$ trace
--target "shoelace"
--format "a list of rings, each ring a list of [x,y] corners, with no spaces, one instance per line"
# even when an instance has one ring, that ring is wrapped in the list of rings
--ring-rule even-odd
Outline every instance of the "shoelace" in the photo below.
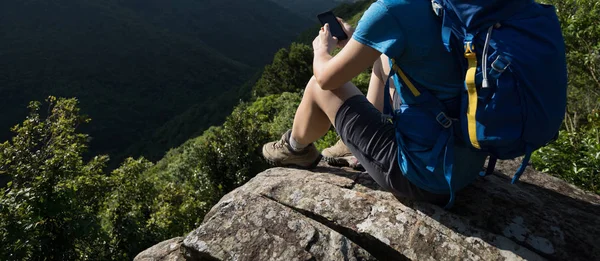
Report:
[[[276,149],[284,148],[287,144],[286,145],[286,141],[282,140],[280,140],[278,141],[273,144],[273,148]]]

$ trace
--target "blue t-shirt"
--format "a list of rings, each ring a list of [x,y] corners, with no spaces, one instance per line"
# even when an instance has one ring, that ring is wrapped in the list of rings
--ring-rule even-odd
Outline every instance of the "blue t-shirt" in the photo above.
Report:
[[[439,99],[445,100],[457,97],[463,85],[463,76],[452,55],[447,51],[442,43],[441,34],[441,23],[433,12],[430,1],[426,0],[381,0],[372,4],[362,17],[352,38],[375,49],[391,58],[395,58],[396,62],[413,81],[425,87]],[[402,94],[403,103],[410,104],[414,102],[411,96]]]
[[[371,5],[359,22],[353,37],[356,41],[373,48],[395,60],[396,64],[417,84],[429,90],[429,92],[441,100],[451,100],[458,97],[463,86],[463,73],[451,53],[446,50],[441,40],[441,22],[433,12],[430,0],[379,0]],[[487,154],[469,149],[463,144],[457,141],[455,147],[455,157],[452,182],[456,191],[472,182],[481,170]],[[432,178],[422,177],[417,174],[405,173],[406,177],[419,187],[435,193],[445,193],[449,190],[431,189],[433,188],[448,187],[447,183],[443,184],[425,184],[446,182],[443,177]],[[415,103],[411,92],[406,88],[401,87],[400,91],[402,102],[409,105]],[[396,86],[403,86],[394,75],[394,82]]]

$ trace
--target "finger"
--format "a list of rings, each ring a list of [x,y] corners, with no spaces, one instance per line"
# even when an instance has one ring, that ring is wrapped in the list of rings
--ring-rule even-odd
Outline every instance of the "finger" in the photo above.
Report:
[[[341,24],[343,28],[347,30],[352,28],[352,26],[344,20],[341,18],[337,17],[337,19],[340,24],[340,26]]]
[[[326,31],[324,27],[323,28],[323,29],[319,31],[319,37],[324,37],[322,36],[326,35]]]
[[[346,23],[344,23],[342,27],[345,33],[349,35],[352,35],[354,33],[354,29],[350,24]]]
[[[354,28],[349,23],[345,23],[344,21],[343,26],[343,28],[348,31],[353,31]]]

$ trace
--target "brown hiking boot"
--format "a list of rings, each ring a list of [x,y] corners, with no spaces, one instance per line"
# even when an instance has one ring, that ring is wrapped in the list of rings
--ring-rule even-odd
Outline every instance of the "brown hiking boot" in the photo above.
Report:
[[[262,151],[263,156],[268,163],[275,166],[292,166],[307,169],[315,168],[321,160],[322,156],[313,144],[311,144],[302,150],[297,152],[292,150],[291,146],[289,144],[289,138],[291,134],[291,130],[288,130],[279,141],[271,142],[264,145]]]
[[[343,142],[340,138],[334,146],[327,148],[322,151],[323,158],[329,165],[334,166],[347,166],[353,168],[360,168],[361,166],[357,159]]]

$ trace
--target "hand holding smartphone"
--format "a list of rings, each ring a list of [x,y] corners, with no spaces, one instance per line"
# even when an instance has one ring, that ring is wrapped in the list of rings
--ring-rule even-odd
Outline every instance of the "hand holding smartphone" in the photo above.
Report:
[[[331,11],[327,11],[327,12],[317,15],[318,20],[319,20],[322,25],[329,24],[330,31],[332,35],[332,36],[336,37],[338,41],[342,41],[348,39],[348,37],[344,30],[342,26],[335,15]]]

